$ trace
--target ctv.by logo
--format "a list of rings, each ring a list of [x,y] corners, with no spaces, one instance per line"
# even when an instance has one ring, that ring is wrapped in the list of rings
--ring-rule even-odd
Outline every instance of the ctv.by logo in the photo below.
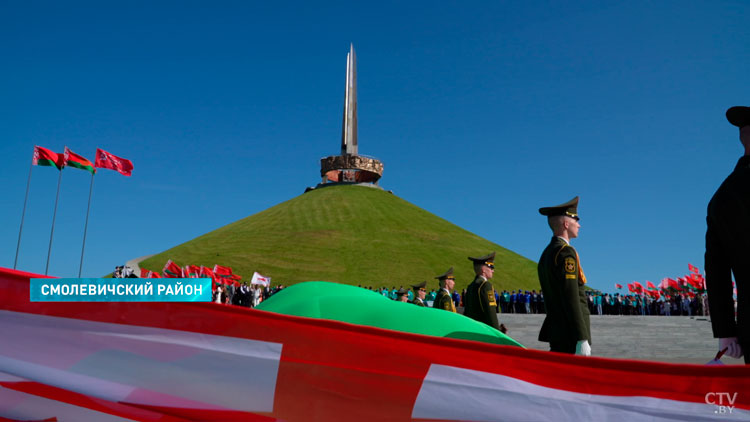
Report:
[[[731,394],[727,392],[710,392],[705,395],[705,403],[716,406],[715,414],[732,414],[735,407],[734,404],[736,400],[738,392]]]

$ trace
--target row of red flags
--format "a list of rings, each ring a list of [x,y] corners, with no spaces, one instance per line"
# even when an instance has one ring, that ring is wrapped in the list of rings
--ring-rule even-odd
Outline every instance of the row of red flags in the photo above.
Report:
[[[170,258],[165,265],[161,273],[148,270],[141,267],[141,278],[211,278],[214,284],[232,284],[236,286],[240,286],[242,277],[238,274],[234,274],[232,268],[223,266],[217,264],[212,269],[204,266],[188,265],[181,267],[175,263]]]
[[[102,168],[114,170],[125,176],[131,176],[133,168],[132,162],[128,159],[122,158],[101,149],[97,148],[95,161],[92,165],[91,161],[80,155],[75,153],[66,146],[63,153],[56,153],[46,148],[35,146],[31,165],[54,166],[61,170],[64,166],[69,166],[81,169],[95,173],[97,168]]]
[[[699,269],[691,264],[688,265],[690,273],[682,277],[675,279],[669,278],[664,278],[658,286],[647,280],[645,287],[637,281],[627,284],[628,290],[632,293],[639,295],[647,295],[655,299],[659,299],[662,295],[669,299],[670,294],[686,294],[691,297],[705,292],[705,277],[701,274]],[[623,285],[615,282],[615,288],[622,289]]]

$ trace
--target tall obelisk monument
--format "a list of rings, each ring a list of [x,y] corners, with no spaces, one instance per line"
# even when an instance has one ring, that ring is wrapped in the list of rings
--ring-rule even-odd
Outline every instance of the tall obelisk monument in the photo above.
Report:
[[[352,44],[350,44],[350,51],[347,55],[347,61],[346,84],[342,131],[341,155],[357,155],[358,151],[357,130],[357,97],[356,66],[356,55]]]
[[[331,184],[362,184],[376,187],[383,173],[384,166],[382,162],[374,158],[358,154],[357,111],[357,86],[356,55],[352,43],[347,58],[347,65],[344,107],[341,142],[341,151],[340,155],[326,157],[321,159],[321,169],[320,173],[322,180],[318,186],[323,186]]]

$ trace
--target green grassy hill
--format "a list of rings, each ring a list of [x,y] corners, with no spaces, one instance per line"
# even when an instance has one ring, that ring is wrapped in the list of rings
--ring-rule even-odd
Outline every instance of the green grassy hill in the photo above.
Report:
[[[211,266],[215,264],[233,267],[234,272],[249,280],[254,271],[272,277],[273,284],[289,285],[304,281],[318,280],[365,286],[400,286],[428,280],[428,288],[437,288],[437,281],[433,277],[444,272],[450,266],[455,267],[456,287],[459,291],[472,282],[473,273],[468,256],[480,256],[493,251],[497,252],[495,276],[492,281],[496,289],[539,289],[535,262],[465,230],[396,196],[378,189],[358,186],[331,186],[306,193],[254,215],[235,222],[156,255],[140,263],[141,268],[160,270],[168,258],[183,266],[188,264]]]

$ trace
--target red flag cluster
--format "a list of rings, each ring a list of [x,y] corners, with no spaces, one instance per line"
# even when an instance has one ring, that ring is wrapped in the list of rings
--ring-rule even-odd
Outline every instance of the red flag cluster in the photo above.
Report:
[[[215,265],[213,269],[204,266],[188,265],[181,267],[169,259],[163,269],[161,274],[141,268],[141,278],[211,278],[213,282],[213,289],[219,284],[232,284],[237,287],[241,285],[242,276],[233,273],[232,268],[219,265]]]
[[[126,176],[132,176],[133,165],[131,161],[114,155],[97,147],[95,163],[92,164],[91,161],[80,155],[75,153],[66,146],[63,153],[56,153],[48,149],[39,146],[35,146],[32,161],[32,165],[47,166],[54,166],[59,170],[66,166],[73,167],[95,173],[97,168],[103,168],[115,170]]]
[[[658,286],[649,281],[646,282],[646,288],[638,282],[627,284],[629,291],[632,293],[641,295],[646,294],[658,300],[663,295],[668,298],[672,295],[677,294],[685,294],[691,297],[705,292],[705,279],[698,268],[688,263],[690,273],[682,277],[678,277],[676,280],[671,278],[664,278]],[[616,284],[617,289],[622,285]]]

